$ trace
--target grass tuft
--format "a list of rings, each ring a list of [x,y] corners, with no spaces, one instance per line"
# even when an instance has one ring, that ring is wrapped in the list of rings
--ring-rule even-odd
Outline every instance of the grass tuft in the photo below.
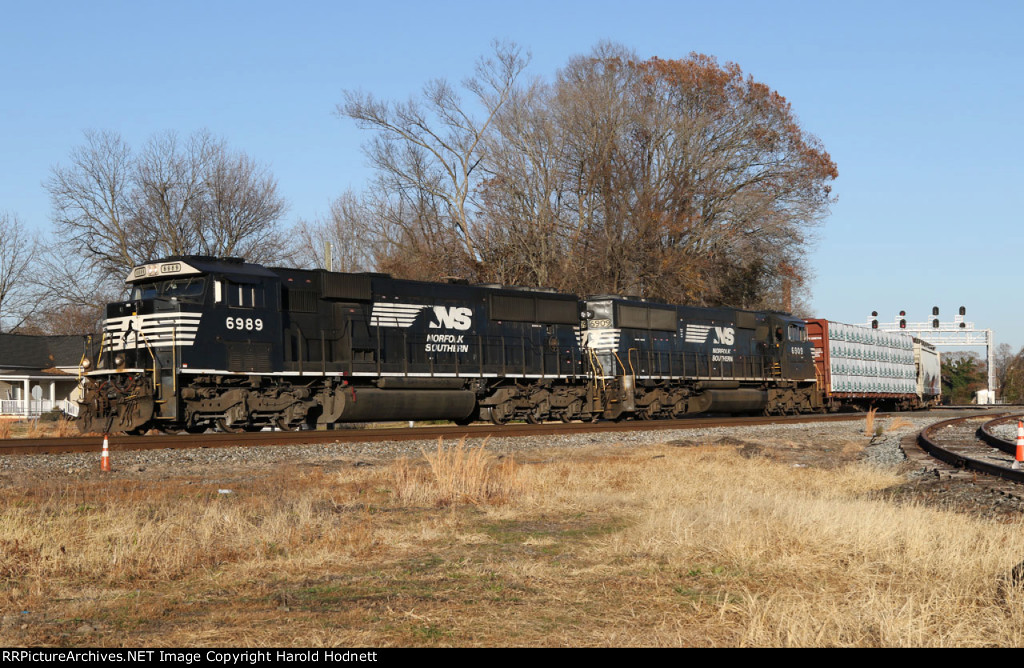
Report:
[[[874,423],[875,423],[875,416],[877,412],[877,408],[874,407],[869,409],[866,415],[864,434],[868,436],[872,436],[876,435]]]
[[[502,505],[511,502],[521,489],[518,479],[518,469],[512,457],[499,458],[485,451],[486,439],[477,448],[467,447],[465,437],[453,447],[445,448],[442,439],[438,440],[437,450],[433,453],[423,452],[426,466],[418,465],[405,458],[398,460],[392,467],[396,498],[404,503],[425,503],[442,507],[468,504],[475,505]]]
[[[888,425],[887,431],[895,431],[899,429],[913,426],[912,422],[902,417],[898,417],[891,420]]]

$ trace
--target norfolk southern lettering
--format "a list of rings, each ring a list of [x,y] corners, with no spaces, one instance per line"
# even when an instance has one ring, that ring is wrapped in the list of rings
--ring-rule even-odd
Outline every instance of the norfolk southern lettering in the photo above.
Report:
[[[425,349],[426,352],[453,353],[465,353],[469,351],[469,345],[464,342],[464,335],[428,334]]]

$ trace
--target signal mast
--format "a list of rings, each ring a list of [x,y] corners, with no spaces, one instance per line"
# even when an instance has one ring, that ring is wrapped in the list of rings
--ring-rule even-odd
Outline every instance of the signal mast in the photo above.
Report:
[[[996,385],[995,370],[995,349],[993,329],[977,329],[974,323],[965,321],[966,308],[961,305],[952,322],[942,322],[939,318],[940,307],[934,306],[932,310],[932,320],[924,322],[907,322],[905,310],[900,310],[898,316],[891,322],[879,323],[877,311],[873,311],[868,321],[868,327],[888,332],[900,332],[909,334],[936,346],[985,346],[988,372],[987,379],[987,388],[993,397]]]

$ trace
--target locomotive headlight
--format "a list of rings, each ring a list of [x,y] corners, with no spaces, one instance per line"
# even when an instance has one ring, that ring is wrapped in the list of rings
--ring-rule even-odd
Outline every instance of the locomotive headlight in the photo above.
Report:
[[[81,366],[83,370],[87,370],[92,366],[91,361],[87,358],[86,358],[81,361]]]
[[[123,354],[119,354],[114,357],[114,362],[116,366],[123,366],[125,362],[125,358]]]

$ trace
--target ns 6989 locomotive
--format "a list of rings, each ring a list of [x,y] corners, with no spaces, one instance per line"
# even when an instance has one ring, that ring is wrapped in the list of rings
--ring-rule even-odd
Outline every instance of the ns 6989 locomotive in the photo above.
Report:
[[[102,334],[88,358],[79,394],[81,430],[88,432],[166,430],[259,430],[269,426],[289,430],[356,421],[444,419],[465,422],[482,419],[494,422],[673,416],[698,412],[794,412],[822,408],[804,321],[783,314],[673,306],[614,296],[587,298],[538,289],[400,280],[381,274],[354,274],[266,267],[237,260],[183,255],[136,266],[127,278],[131,296],[108,306]]]

